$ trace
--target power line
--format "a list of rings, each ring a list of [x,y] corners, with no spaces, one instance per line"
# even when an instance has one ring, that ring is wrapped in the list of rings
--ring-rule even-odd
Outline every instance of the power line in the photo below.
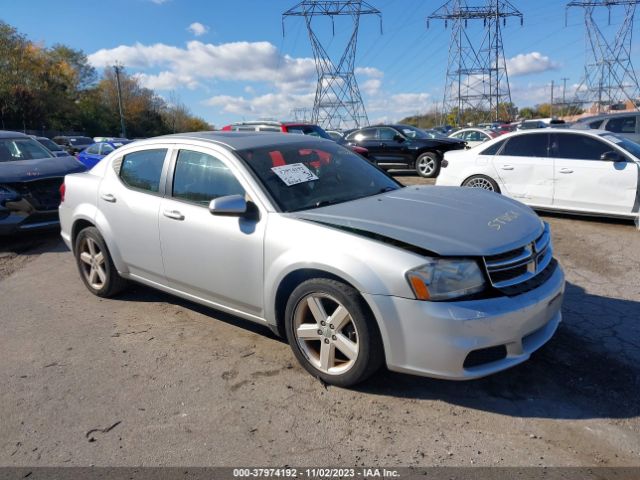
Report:
[[[283,34],[285,19],[289,17],[304,17],[315,60],[318,79],[311,121],[324,127],[334,129],[365,126],[369,124],[368,118],[355,76],[355,60],[360,19],[361,15],[377,15],[380,19],[380,27],[382,31],[381,12],[363,0],[303,0],[290,9],[283,13]],[[319,39],[312,25],[313,18],[319,16],[330,17],[334,34],[335,30],[334,20],[336,16],[349,16],[352,22],[351,34],[344,51],[338,61],[334,62]]]
[[[571,7],[583,8],[584,12],[584,19],[587,42],[587,54],[584,77],[576,92],[577,101],[583,104],[592,104],[596,107],[598,112],[616,109],[629,104],[636,109],[640,108],[640,86],[631,61],[632,39],[636,6],[640,4],[640,0],[578,0],[569,2],[566,6],[567,13]],[[608,11],[608,26],[611,26],[611,15],[613,7],[622,7],[624,14],[624,19],[613,37],[610,32],[605,32],[594,15],[601,7],[606,7]]]
[[[471,6],[464,0],[450,0],[429,16],[427,20],[428,27],[431,20],[444,20],[445,28],[452,22],[452,29],[443,105],[443,113],[456,112],[456,121],[458,125],[462,124],[465,112],[472,112],[476,121],[499,120],[502,114],[511,116],[513,112],[501,112],[499,107],[511,104],[511,95],[502,38],[501,28],[505,25],[508,17],[518,17],[522,25],[523,14],[507,0],[485,0],[483,5]],[[484,28],[481,41],[470,36],[467,28],[469,21],[482,20]]]

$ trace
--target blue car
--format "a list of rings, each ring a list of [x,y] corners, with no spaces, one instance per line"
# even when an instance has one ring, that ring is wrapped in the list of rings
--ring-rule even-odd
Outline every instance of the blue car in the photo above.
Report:
[[[130,142],[130,140],[117,140],[119,141],[98,142],[91,145],[79,153],[76,158],[89,169],[96,165],[104,157],[118,148]]]

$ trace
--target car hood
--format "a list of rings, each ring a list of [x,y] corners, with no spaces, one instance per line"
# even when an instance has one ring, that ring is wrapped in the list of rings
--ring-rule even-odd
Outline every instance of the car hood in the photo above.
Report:
[[[87,168],[70,155],[65,157],[61,157],[3,162],[0,162],[0,183],[10,183],[31,181],[43,178],[60,177],[73,173],[85,171]]]
[[[501,253],[520,247],[536,239],[543,231],[544,225],[533,210],[521,203],[498,194],[478,189],[455,187],[423,187],[408,187],[383,194],[325,207],[286,214],[298,219],[315,222],[374,238],[394,244],[400,242],[443,256],[483,256]]]
[[[466,143],[463,140],[454,138],[446,138],[424,139],[418,139],[414,138],[409,140],[413,144],[420,145],[424,144],[425,145],[447,145],[445,146],[454,145],[460,145]]]

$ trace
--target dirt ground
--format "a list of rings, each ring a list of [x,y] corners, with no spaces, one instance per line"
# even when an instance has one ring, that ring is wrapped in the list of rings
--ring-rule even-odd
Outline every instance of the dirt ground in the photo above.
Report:
[[[116,300],[102,300],[89,294],[80,281],[73,259],[55,232],[0,240],[0,465],[31,466],[106,465],[259,466],[477,466],[640,466],[640,233],[632,223],[543,214],[552,227],[556,255],[565,269],[568,281],[563,324],[554,338],[527,363],[489,378],[461,383],[414,377],[383,371],[353,391],[324,386],[301,369],[286,344],[258,325],[137,285]],[[405,183],[425,183],[414,176],[400,175]]]

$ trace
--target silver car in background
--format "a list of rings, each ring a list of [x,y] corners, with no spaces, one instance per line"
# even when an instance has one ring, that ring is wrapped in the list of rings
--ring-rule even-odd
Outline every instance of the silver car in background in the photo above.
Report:
[[[561,320],[564,275],[553,255],[549,229],[528,206],[496,194],[474,189],[402,186],[371,163],[333,142],[301,136],[260,133],[229,133],[209,132],[160,137],[126,145],[108,156],[89,172],[66,176],[60,214],[63,240],[73,252],[83,281],[90,292],[103,297],[115,296],[131,280],[265,325],[286,338],[299,362],[313,375],[334,385],[349,386],[366,379],[385,362],[390,370],[449,379],[471,379],[491,374],[522,362],[552,337]]]

